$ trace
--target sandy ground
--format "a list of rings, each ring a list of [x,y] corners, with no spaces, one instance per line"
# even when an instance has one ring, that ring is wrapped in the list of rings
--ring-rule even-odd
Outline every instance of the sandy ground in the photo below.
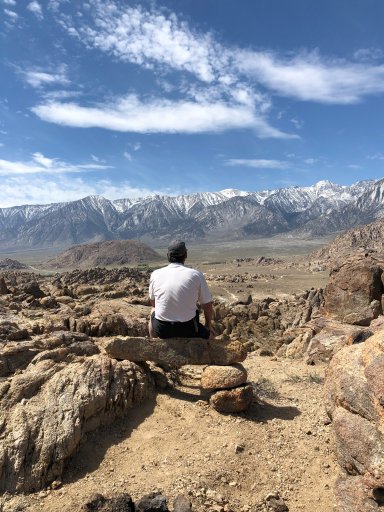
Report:
[[[279,493],[292,512],[330,512],[334,510],[333,485],[337,472],[337,467],[333,453],[331,425],[326,425],[322,401],[322,384],[325,367],[308,366],[301,362],[260,356],[252,352],[244,363],[248,371],[248,380],[254,384],[257,396],[249,411],[239,415],[222,415],[211,408],[200,394],[198,377],[201,367],[185,368],[181,386],[159,393],[153,401],[138,409],[132,410],[128,417],[91,435],[78,453],[68,464],[60,488],[14,498],[4,506],[4,510],[52,511],[73,512],[81,509],[82,504],[95,492],[110,496],[118,492],[128,492],[135,501],[147,493],[157,490],[167,496],[172,510],[172,500],[181,492],[190,498],[194,511],[266,511],[265,498],[270,493]]]

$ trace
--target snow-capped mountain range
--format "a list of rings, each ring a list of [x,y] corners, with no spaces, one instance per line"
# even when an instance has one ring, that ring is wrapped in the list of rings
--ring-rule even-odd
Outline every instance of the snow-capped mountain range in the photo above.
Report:
[[[177,196],[151,196],[138,199],[122,199],[111,201],[99,196],[89,196],[76,201],[46,205],[26,205],[0,209],[0,250],[35,248],[40,247],[67,247],[75,244],[114,239],[139,239],[157,244],[178,237],[188,240],[240,239],[281,234],[308,238],[333,234],[384,217],[384,179],[375,181],[371,180],[359,182],[350,186],[342,186],[326,181],[321,181],[310,187],[293,187],[257,192],[248,192],[230,189],[220,191]]]

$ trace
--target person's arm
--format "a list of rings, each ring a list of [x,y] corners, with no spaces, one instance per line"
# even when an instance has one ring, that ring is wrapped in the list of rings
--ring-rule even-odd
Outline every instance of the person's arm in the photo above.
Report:
[[[213,318],[213,309],[212,302],[208,302],[210,303],[202,304],[203,312],[204,310],[205,321],[205,325],[207,328],[207,329],[211,330],[211,322]]]

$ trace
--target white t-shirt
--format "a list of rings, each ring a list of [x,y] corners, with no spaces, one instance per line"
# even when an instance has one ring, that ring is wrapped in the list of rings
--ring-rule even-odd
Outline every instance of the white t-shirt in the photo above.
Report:
[[[155,317],[160,320],[174,322],[185,322],[190,320],[195,317],[197,302],[201,304],[206,304],[212,301],[212,297],[203,274],[199,271],[185,266],[179,263],[171,263],[166,267],[156,270],[150,275],[149,296],[151,300],[155,300]]]

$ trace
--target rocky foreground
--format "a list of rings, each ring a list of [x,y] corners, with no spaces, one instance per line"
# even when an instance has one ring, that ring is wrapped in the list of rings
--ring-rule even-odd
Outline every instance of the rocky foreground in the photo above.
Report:
[[[254,301],[249,294],[231,303],[215,302],[214,327],[225,353],[237,353],[234,359],[205,358],[206,350],[197,349],[193,360],[191,354],[179,364],[166,358],[167,348],[146,338],[149,309],[147,302],[148,272],[125,268],[109,270],[97,268],[47,277],[20,271],[4,271],[0,276],[0,408],[0,487],[3,492],[32,492],[59,487],[65,466],[91,432],[122,417],[132,417],[157,393],[171,384],[171,368],[185,363],[231,365],[243,361],[247,353],[275,358],[287,358],[322,367],[332,360],[326,383],[327,412],[334,425],[338,458],[343,472],[336,486],[338,508],[343,512],[377,510],[383,505],[384,468],[382,399],[384,395],[384,362],[382,340],[383,296],[383,263],[377,255],[364,253],[349,257],[333,267],[327,289],[311,290],[289,298]],[[246,375],[241,368],[235,373],[240,380],[227,388],[224,403],[234,393],[247,393],[247,409],[259,400],[257,387],[244,381]],[[254,503],[255,510],[289,510],[278,494],[261,504]],[[203,377],[197,384],[200,389],[211,387],[203,382],[216,379],[215,390],[221,388],[216,374]],[[214,391],[208,397],[214,410],[223,391]],[[217,510],[231,510],[229,505],[217,503]],[[99,498],[99,510],[108,503]],[[130,348],[130,353],[121,353],[123,345]],[[111,351],[110,346],[120,348],[118,353]],[[157,365],[149,365],[144,361],[154,361]]]

